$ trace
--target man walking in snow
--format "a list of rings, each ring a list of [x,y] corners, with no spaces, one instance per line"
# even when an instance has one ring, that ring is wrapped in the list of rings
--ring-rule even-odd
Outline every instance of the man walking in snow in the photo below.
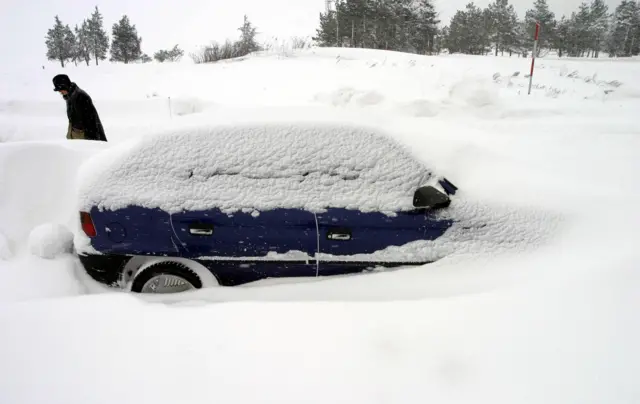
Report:
[[[67,105],[67,113],[69,124],[67,134],[67,139],[78,139],[102,141],[107,141],[101,121],[90,96],[69,79],[68,75],[60,74],[53,77],[54,91],[59,92],[66,101]]]

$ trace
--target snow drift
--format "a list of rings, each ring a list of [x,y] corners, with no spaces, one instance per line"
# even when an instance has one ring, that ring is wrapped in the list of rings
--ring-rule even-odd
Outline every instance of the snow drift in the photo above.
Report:
[[[68,228],[60,224],[48,223],[34,228],[29,237],[29,251],[34,255],[47,259],[52,259],[64,254],[68,254],[72,253],[74,236]]]
[[[80,166],[84,161],[90,158],[98,151],[105,149],[109,146],[100,142],[80,141],[63,141],[45,142],[19,142],[0,145],[0,231],[10,240],[19,244],[24,243],[32,229],[42,224],[49,223],[68,224],[77,220],[76,178]]]

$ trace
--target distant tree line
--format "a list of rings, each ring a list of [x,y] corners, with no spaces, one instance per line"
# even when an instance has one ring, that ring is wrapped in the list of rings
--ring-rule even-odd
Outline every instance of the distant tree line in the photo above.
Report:
[[[495,0],[487,7],[483,9],[471,2],[462,10],[457,11],[448,25],[442,27],[432,0],[335,0],[335,8],[320,14],[320,23],[314,40],[321,46],[355,47],[394,50],[422,54],[436,54],[446,50],[451,53],[460,53],[482,55],[491,53],[527,56],[531,48],[536,21],[540,23],[542,31],[539,46],[540,54],[554,50],[559,56],[586,57],[599,57],[601,52],[606,52],[611,57],[626,57],[640,54],[640,2],[633,0],[624,0],[612,13],[603,0],[584,1],[570,17],[564,16],[558,21],[545,0],[536,0],[522,20],[508,0]]]
[[[377,0],[373,1],[361,0],[336,0],[334,10],[320,14],[320,26],[317,30],[317,35],[314,39],[322,46],[356,47],[393,50],[421,53],[433,53],[438,47],[439,32],[438,27],[439,22],[432,0]]]
[[[63,68],[70,60],[76,65],[83,61],[89,66],[91,61],[95,61],[96,65],[107,59],[107,52],[111,54],[110,61],[117,62],[122,62],[126,64],[139,61],[145,63],[152,60],[148,55],[142,52],[141,48],[142,38],[138,36],[136,26],[130,22],[129,18],[126,14],[116,23],[112,25],[111,41],[103,27],[103,18],[97,6],[89,18],[84,20],[80,26],[76,25],[73,30],[67,25],[63,24],[59,17],[55,16],[54,27],[48,30],[45,40],[47,51],[46,55],[49,60],[58,60]],[[180,60],[184,52],[176,45],[170,50],[160,50],[154,54],[154,58],[160,62]]]

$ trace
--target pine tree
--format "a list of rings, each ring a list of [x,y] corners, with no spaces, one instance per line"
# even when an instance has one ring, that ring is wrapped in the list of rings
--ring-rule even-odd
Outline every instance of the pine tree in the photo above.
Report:
[[[491,26],[487,24],[488,18],[486,13],[472,2],[466,5],[466,12],[468,20],[468,32],[467,41],[469,48],[468,53],[476,55],[481,55],[485,54],[489,42],[488,37],[488,27]]]
[[[417,52],[421,54],[433,54],[435,38],[438,32],[438,25],[440,21],[437,17],[437,13],[433,4],[433,0],[418,0],[413,5],[411,12],[415,23],[410,26],[411,31],[410,36],[410,42]]]
[[[546,0],[536,0],[534,4],[534,8],[526,12],[526,16],[527,30],[530,38],[533,40],[535,29],[535,21],[539,22],[541,26],[541,31],[539,41],[538,57],[543,49],[549,49],[554,41],[554,34],[556,23],[554,13],[550,11]]]
[[[89,51],[93,56],[97,66],[100,60],[105,60],[109,49],[109,39],[106,32],[103,28],[103,18],[96,5],[95,9],[87,23],[87,31]]]
[[[53,28],[49,29],[46,37],[47,55],[48,60],[58,60],[63,68],[65,67],[65,62],[68,60],[73,58],[75,43],[75,39],[72,32],[68,26],[63,25],[57,14],[55,17],[55,24]]]
[[[480,9],[472,2],[467,5],[464,11],[458,10],[452,19],[449,29],[448,36],[445,41],[445,45],[452,54],[458,52],[477,55],[485,54],[489,40],[488,29],[490,26],[490,19],[487,13]]]
[[[91,59],[91,53],[90,40],[88,28],[88,23],[85,19],[80,28],[76,25],[75,29],[75,33],[77,41],[77,55],[79,60],[84,60],[88,67]]]
[[[518,20],[516,23],[512,47],[513,51],[517,53],[522,57],[528,57],[532,46],[532,39],[528,31],[529,25],[526,21],[522,20]]]
[[[437,56],[441,53],[444,48],[444,41],[446,37],[447,33],[447,32],[444,30],[448,28],[446,27],[442,29],[438,29],[434,38],[434,52]]]
[[[572,39],[571,43],[571,47],[569,51],[570,55],[576,57],[583,57],[588,50],[590,45],[592,42],[592,32],[590,31],[591,25],[589,4],[582,2],[578,12],[573,14],[572,17],[570,30]]]
[[[245,14],[244,18],[243,25],[238,29],[241,33],[239,44],[240,52],[244,55],[257,51],[261,48],[256,41],[256,36],[257,34],[256,29],[248,19],[248,18]]]
[[[504,43],[509,52],[510,56],[515,52],[516,52],[519,45],[518,35],[518,31],[519,19],[515,9],[513,5],[509,5],[507,9],[507,13],[505,34]]]
[[[490,17],[492,21],[490,37],[495,46],[495,55],[498,55],[499,49],[504,54],[505,49],[512,52],[516,44],[516,32],[518,20],[514,7],[508,3],[508,0],[495,0],[488,8]]]
[[[607,48],[609,52],[610,56],[630,56],[640,54],[640,7],[634,0],[624,0],[616,9],[613,20]]]
[[[467,23],[468,17],[466,11],[458,10],[454,15],[447,30],[448,35],[446,37],[445,42],[445,46],[449,51],[449,53],[462,53],[468,51],[468,40],[469,36],[468,21]]]
[[[316,31],[316,36],[312,38],[319,46],[324,47],[330,47],[337,46],[337,34],[336,15],[335,11],[331,10],[331,11],[324,13],[320,13],[319,19],[320,21],[320,25]]]
[[[479,34],[482,40],[482,45],[481,54],[485,55],[491,52],[492,47],[491,44],[491,34],[495,28],[496,24],[493,18],[489,9],[485,8],[486,9],[481,10],[481,16],[482,20],[481,25],[482,28]]]
[[[141,44],[142,39],[138,36],[136,27],[130,23],[129,19],[125,14],[119,22],[114,24],[112,30],[111,61],[123,62],[126,64],[140,59],[142,55]]]
[[[593,0],[590,7],[591,40],[592,41],[591,46],[594,52],[593,57],[598,58],[601,50],[603,50],[604,45],[609,22],[608,7],[603,0]]]
[[[82,60],[80,45],[78,36],[79,30],[77,23],[72,31],[67,25],[65,29],[67,31],[66,34],[67,39],[72,45],[72,55],[71,59],[74,63],[77,67],[78,62]]]
[[[557,23],[556,32],[552,46],[552,47],[556,49],[560,58],[567,53],[567,50],[570,45],[571,41],[570,34],[570,28],[571,22],[564,16],[562,16],[561,20]]]

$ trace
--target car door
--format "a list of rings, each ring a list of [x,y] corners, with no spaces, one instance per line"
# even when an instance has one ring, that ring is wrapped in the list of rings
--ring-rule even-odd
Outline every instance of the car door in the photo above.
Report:
[[[421,209],[389,215],[377,212],[362,212],[355,210],[340,209],[332,208],[321,214],[317,214],[320,236],[320,269],[323,274],[328,274],[336,272],[347,272],[351,269],[355,271],[380,263],[367,255],[385,249],[390,246],[400,246],[418,240],[428,240],[438,238],[451,224],[447,222],[435,220]],[[402,257],[398,257],[393,261],[386,260],[385,263],[402,263]]]
[[[196,259],[210,259],[229,260],[252,263],[259,262],[261,271],[270,266],[274,276],[282,276],[280,264],[294,262],[311,267],[315,274],[315,255],[317,248],[317,230],[313,213],[296,209],[277,209],[259,212],[247,212],[239,211],[227,214],[217,209],[204,211],[179,213],[172,215],[172,223],[182,246],[184,256]]]

